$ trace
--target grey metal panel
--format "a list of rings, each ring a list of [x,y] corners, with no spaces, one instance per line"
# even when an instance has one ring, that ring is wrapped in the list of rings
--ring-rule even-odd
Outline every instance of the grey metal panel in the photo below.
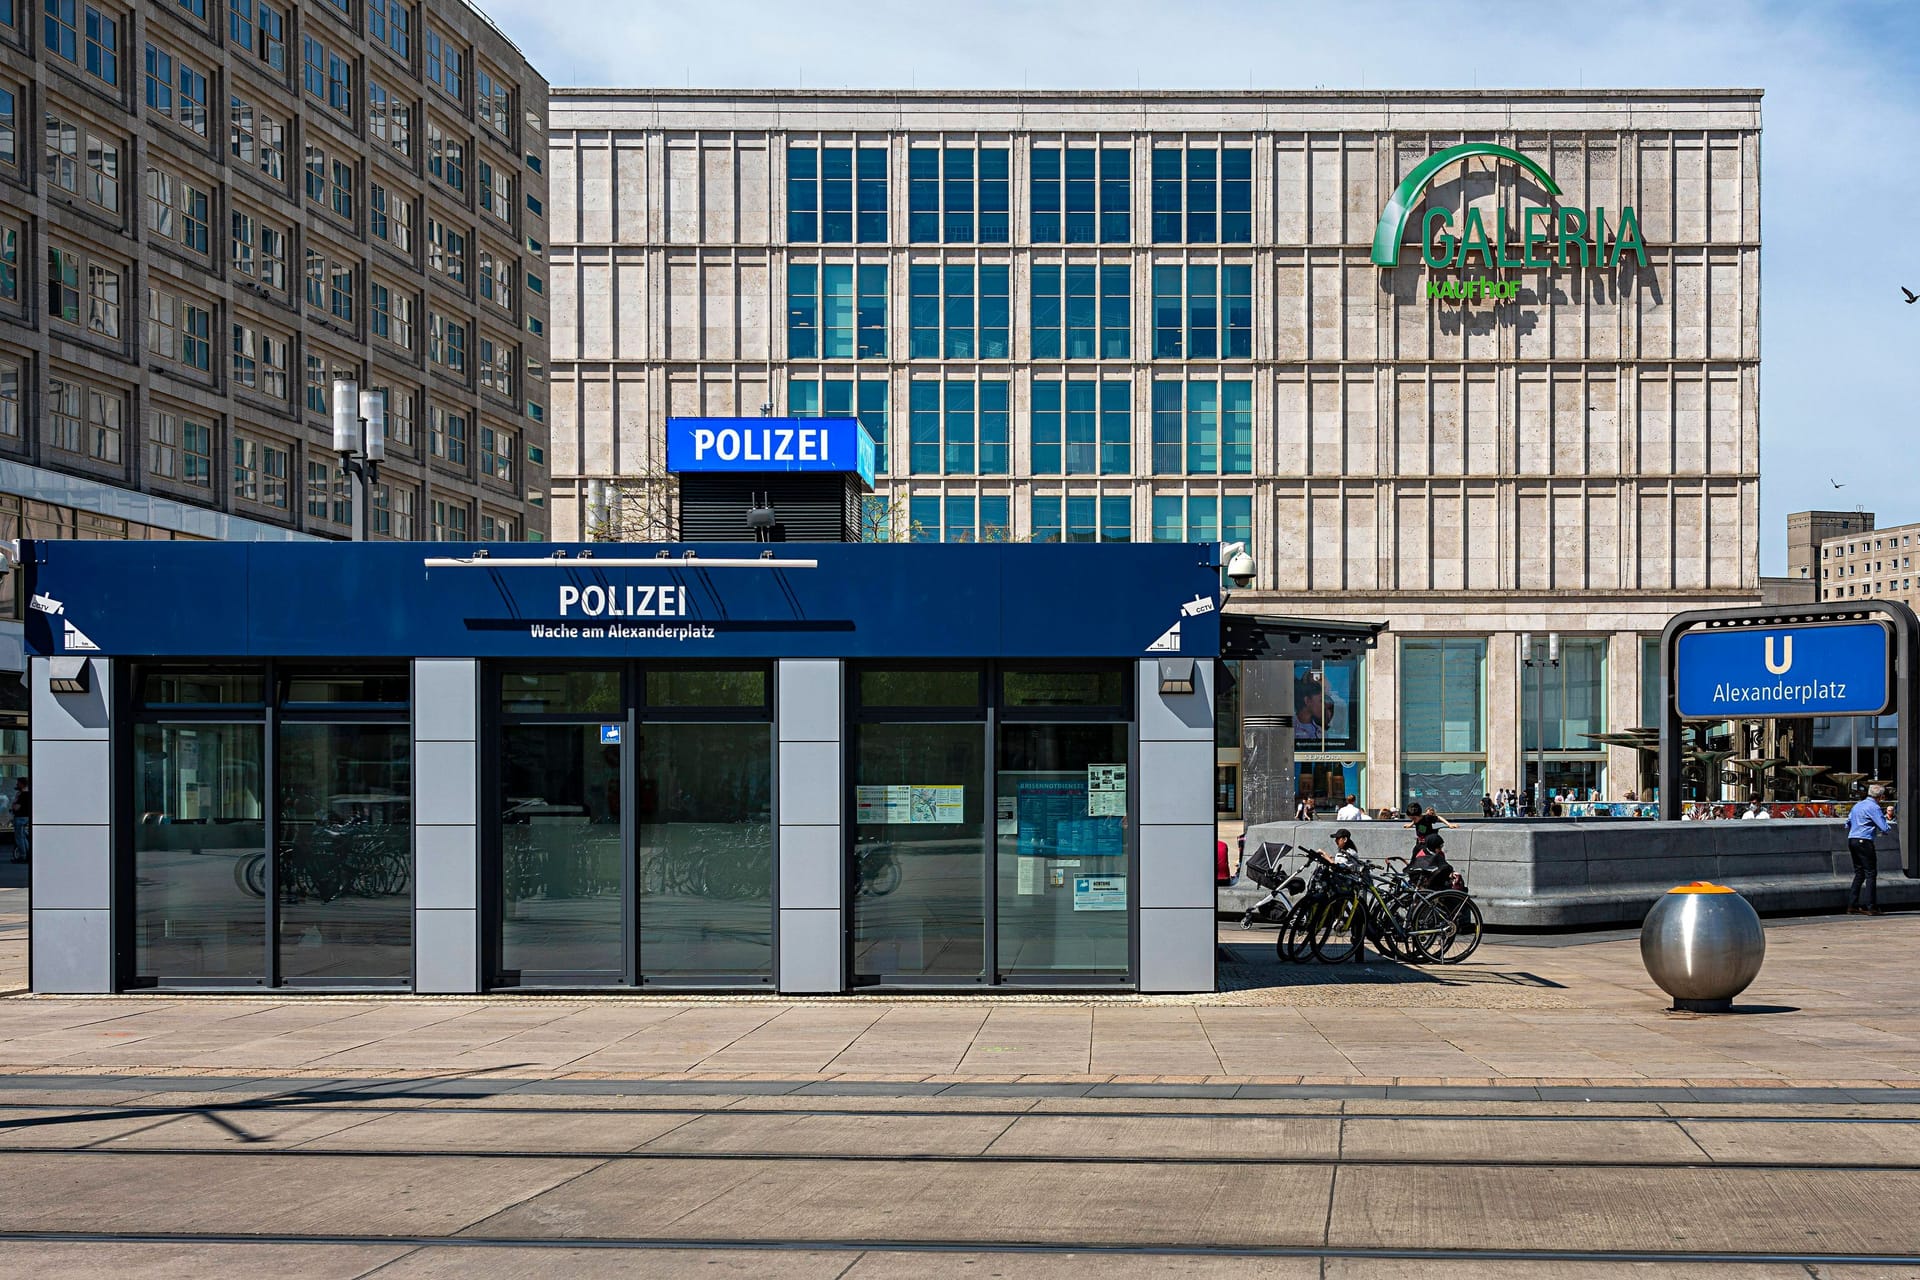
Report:
[[[424,994],[456,994],[477,992],[479,988],[479,914],[476,910],[435,909],[415,911],[415,991]]]
[[[111,827],[104,825],[52,825],[35,820],[31,831],[33,863],[32,904],[35,908],[90,909],[106,910],[111,906],[112,858]]]
[[[44,909],[37,906],[31,912],[31,933],[33,989],[41,993],[80,994],[109,993],[112,989],[112,946],[110,913],[105,909],[89,910]]]
[[[476,771],[477,749],[472,741],[422,741],[415,744],[415,825],[474,825],[477,821]]]
[[[830,993],[844,990],[843,966],[843,912],[838,909],[782,909],[779,921],[779,990],[783,993]]]
[[[1140,910],[1139,989],[1144,992],[1204,992],[1214,990],[1215,974],[1216,927],[1213,908],[1151,908]]]
[[[37,657],[31,660],[31,727],[34,737],[47,740],[105,740],[110,730],[111,661],[107,659],[90,659],[91,675],[88,692],[83,694],[55,694],[50,690],[48,658]]]
[[[777,734],[781,741],[838,741],[842,735],[841,662],[834,659],[781,660],[776,666]]]
[[[476,910],[479,854],[477,828],[470,825],[421,825],[415,830],[415,905],[417,910],[442,909]]]
[[[1194,693],[1161,695],[1157,659],[1144,659],[1137,663],[1137,701],[1139,708],[1139,736],[1141,740],[1204,740],[1210,743],[1214,740],[1214,663],[1203,659],[1194,661]]]
[[[111,751],[105,738],[77,741],[36,739],[32,742],[31,765],[35,822],[53,825],[100,825],[110,823]]]
[[[478,662],[470,659],[416,659],[413,664],[414,731],[416,741],[469,741],[477,738]]]
[[[782,825],[779,831],[779,902],[783,908],[838,909],[844,901],[842,841],[841,828],[837,826]]]
[[[779,743],[779,817],[783,828],[790,825],[838,825],[841,820],[841,745],[837,742],[784,742]]]
[[[1215,901],[1215,828],[1211,825],[1143,825],[1140,829],[1140,874],[1139,903],[1142,908],[1213,908]]]
[[[1215,750],[1211,737],[1203,741],[1144,741],[1140,742],[1139,821],[1144,824],[1179,825],[1212,825],[1214,818],[1213,782]]]

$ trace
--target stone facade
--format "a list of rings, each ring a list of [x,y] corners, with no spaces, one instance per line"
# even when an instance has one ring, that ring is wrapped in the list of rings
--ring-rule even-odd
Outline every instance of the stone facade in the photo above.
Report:
[[[1920,523],[1875,528],[1871,514],[1865,515],[1864,532],[1860,527],[1861,515],[1852,516],[1856,531],[1828,536],[1818,544],[1816,561],[1819,601],[1894,600],[1920,610],[1920,573],[1916,573],[1915,557],[1920,551]]]
[[[8,145],[0,155],[0,391],[0,457],[9,462],[4,537],[351,536],[352,498],[337,478],[327,409],[335,376],[390,391],[388,458],[370,509],[372,537],[539,538],[546,533],[545,81],[497,27],[460,0],[199,0],[131,6],[106,0],[0,6],[0,97]],[[457,241],[460,269],[444,268]]]
[[[1788,578],[1816,581],[1822,576],[1817,572],[1822,558],[1822,544],[1831,539],[1873,530],[1875,523],[1874,512],[1856,511],[1808,511],[1793,513],[1788,516]]]
[[[1198,94],[570,90],[556,93],[552,137],[555,536],[585,529],[591,481],[644,485],[663,469],[665,417],[790,411],[795,382],[884,380],[888,416],[882,491],[893,514],[929,496],[1006,502],[1010,537],[1050,536],[1035,499],[1103,498],[1100,537],[1213,536],[1206,528],[1162,528],[1155,498],[1246,501],[1257,579],[1231,606],[1265,613],[1389,621],[1391,629],[1367,664],[1366,802],[1394,804],[1402,767],[1399,656],[1405,638],[1451,634],[1485,639],[1481,759],[1487,789],[1520,783],[1519,632],[1606,637],[1606,729],[1643,722],[1642,643],[1679,610],[1759,603],[1759,92],[1745,90]],[[1519,284],[1516,301],[1461,304],[1427,298],[1428,271],[1410,250],[1393,269],[1373,266],[1368,250],[1384,200],[1421,159],[1461,141],[1497,141],[1536,159],[1556,177],[1564,208],[1636,208],[1648,251],[1645,268],[1486,271]],[[884,148],[885,234],[863,243],[821,244],[788,239],[789,148]],[[1010,474],[961,476],[914,464],[912,386],[927,377],[1007,380]],[[885,355],[824,361],[789,354],[790,265],[886,266]],[[913,267],[1008,266],[1012,331],[1004,357],[911,356]],[[909,223],[919,149],[1007,149],[1010,242],[928,243]],[[1250,228],[1245,244],[1155,237],[1156,153],[1170,148],[1250,151]],[[1129,355],[1082,360],[1038,355],[1031,323],[1036,267],[1127,266]],[[1033,240],[1036,148],[1121,150],[1131,215],[1124,237],[1074,245]],[[1244,356],[1156,358],[1156,267],[1251,267],[1251,338]],[[1126,466],[1075,475],[1034,467],[1034,383],[1079,377],[1124,382]],[[1250,386],[1250,465],[1199,475],[1177,450],[1156,457],[1156,381],[1220,380]],[[1425,203],[1517,227],[1522,206],[1546,199],[1515,167],[1476,159],[1439,177]],[[1607,789],[1636,786],[1633,753],[1612,749]]]

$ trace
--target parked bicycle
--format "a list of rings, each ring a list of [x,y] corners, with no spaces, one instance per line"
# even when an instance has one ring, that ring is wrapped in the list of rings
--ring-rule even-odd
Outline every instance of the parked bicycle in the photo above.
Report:
[[[1243,918],[1243,927],[1278,916],[1277,958],[1294,964],[1312,957],[1328,964],[1361,960],[1369,943],[1383,956],[1412,963],[1460,963],[1473,953],[1481,940],[1482,918],[1459,878],[1443,861],[1411,868],[1408,859],[1390,859],[1379,868],[1362,859],[1347,840],[1333,853],[1308,848],[1304,873],[1285,880],[1277,869],[1290,846],[1264,846],[1248,864],[1260,863],[1256,884],[1273,879],[1269,895]]]

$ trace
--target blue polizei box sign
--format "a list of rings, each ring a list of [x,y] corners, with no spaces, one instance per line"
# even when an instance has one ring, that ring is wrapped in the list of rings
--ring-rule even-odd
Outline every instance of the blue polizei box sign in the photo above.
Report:
[[[1678,639],[1676,690],[1678,713],[1688,719],[1727,719],[1741,717],[1839,715],[1874,715],[1884,713],[1890,705],[1891,633],[1885,625],[1873,622],[1770,628],[1728,628],[1687,632]]]
[[[875,472],[875,442],[857,418],[669,418],[667,424],[667,470],[673,473],[732,472],[759,473],[780,472],[856,474],[871,488]]]

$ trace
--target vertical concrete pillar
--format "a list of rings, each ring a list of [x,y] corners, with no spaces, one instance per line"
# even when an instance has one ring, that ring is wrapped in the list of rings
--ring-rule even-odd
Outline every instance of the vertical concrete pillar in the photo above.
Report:
[[[1241,768],[1242,814],[1246,825],[1292,820],[1297,782],[1295,764],[1293,663],[1289,660],[1259,659],[1240,663],[1240,687],[1242,722],[1242,763]]]
[[[1524,713],[1521,700],[1525,687],[1518,664],[1520,659],[1518,634],[1508,631],[1491,633],[1487,640],[1486,675],[1486,716],[1487,788],[1489,792],[1504,787],[1521,788],[1525,767],[1531,757],[1524,749]]]
[[[1606,669],[1608,690],[1605,729],[1609,732],[1618,732],[1644,724],[1643,711],[1642,646],[1639,632],[1617,631],[1609,637]],[[1630,747],[1609,746],[1607,783],[1604,799],[1623,800],[1627,790],[1640,790],[1640,752]]]
[[[845,989],[845,938],[848,925],[844,884],[843,783],[843,663],[834,659],[779,660],[776,671],[778,950],[776,977],[781,993],[831,993]]]
[[[1401,758],[1402,748],[1399,683],[1399,641],[1390,634],[1382,637],[1377,648],[1366,655],[1367,756],[1366,795],[1363,803],[1373,811],[1383,807],[1397,808],[1401,801]]]
[[[39,993],[106,993],[114,989],[112,909],[113,861],[112,818],[111,663],[106,659],[88,659],[86,692],[55,694],[50,688],[50,659],[36,656],[29,663],[31,707],[30,779],[33,797],[30,837],[32,876],[30,935],[32,988]]]
[[[471,659],[418,659],[413,662],[413,758],[415,881],[415,991],[423,993],[458,994],[480,991],[479,717],[479,663]]]
[[[1150,992],[1198,992],[1215,990],[1215,833],[1213,794],[1215,663],[1196,659],[1192,693],[1161,694],[1159,660],[1147,659],[1137,662],[1138,764],[1135,786],[1139,829],[1139,989]],[[1290,685],[1291,664],[1265,663],[1260,665],[1284,667]]]

